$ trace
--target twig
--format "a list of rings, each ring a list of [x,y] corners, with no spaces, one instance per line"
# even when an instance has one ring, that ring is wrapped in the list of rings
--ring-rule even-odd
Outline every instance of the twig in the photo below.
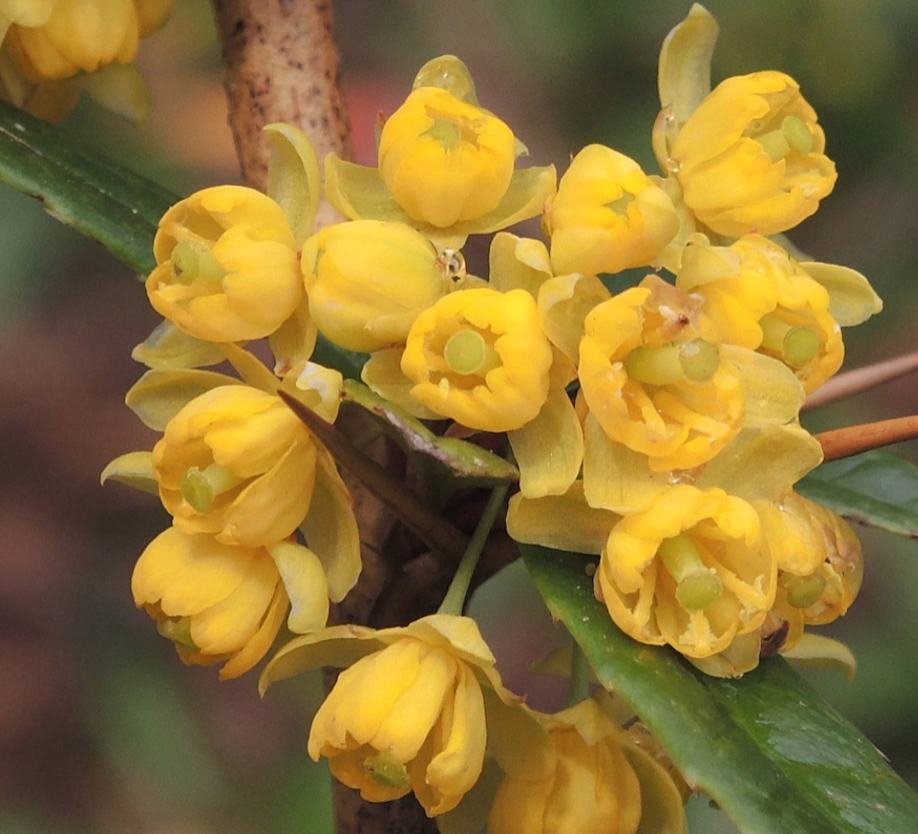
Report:
[[[816,435],[823,448],[825,461],[837,460],[867,451],[918,437],[918,415],[905,417],[848,427],[824,432]]]
[[[886,382],[908,374],[918,370],[918,351],[841,374],[829,380],[808,397],[804,406],[805,409],[819,407],[862,392]]]

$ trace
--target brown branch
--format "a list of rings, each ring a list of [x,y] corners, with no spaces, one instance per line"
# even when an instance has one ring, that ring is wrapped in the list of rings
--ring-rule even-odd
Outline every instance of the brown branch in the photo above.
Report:
[[[825,461],[837,460],[870,450],[912,439],[918,437],[918,414],[906,417],[899,418],[827,431],[816,435],[823,448]]]
[[[834,377],[825,383],[807,398],[804,408],[808,409],[828,404],[870,389],[883,383],[914,372],[918,370],[918,352],[901,356],[865,367],[852,370]]]
[[[244,178],[250,186],[264,190],[267,179],[268,144],[261,130],[267,123],[284,122],[300,127],[313,143],[321,160],[331,151],[347,158],[350,154],[349,125],[344,102],[338,86],[339,57],[334,35],[331,3],[326,0],[213,0],[222,48],[226,90],[229,102],[229,117]]]

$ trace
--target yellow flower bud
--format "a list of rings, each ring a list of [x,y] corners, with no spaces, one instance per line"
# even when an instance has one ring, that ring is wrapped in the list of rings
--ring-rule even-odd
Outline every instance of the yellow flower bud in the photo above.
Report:
[[[551,238],[551,260],[555,274],[580,273],[593,275],[604,272],[615,273],[631,267],[650,265],[679,230],[679,220],[669,196],[647,176],[636,162],[623,154],[595,143],[583,149],[573,159],[545,216],[546,230]]]
[[[404,341],[416,317],[445,294],[449,288],[445,270],[434,247],[421,233],[402,223],[371,220],[356,220],[326,227],[305,242],[301,265],[305,280],[310,312],[319,330],[332,341],[350,350],[372,352]]]
[[[704,299],[703,311],[713,322],[725,341],[756,350],[780,360],[793,370],[806,392],[810,393],[837,372],[843,362],[844,350],[840,327],[830,312],[830,296],[826,289],[807,274],[799,264],[780,246],[758,235],[746,235],[727,247],[710,246],[700,234],[685,250],[676,286]]]
[[[262,691],[269,683],[321,665],[348,665],[314,718],[308,742],[309,755],[315,760],[326,756],[333,774],[346,785],[359,790],[365,800],[376,802],[392,800],[413,791],[429,816],[437,816],[452,810],[475,784],[482,770],[486,744],[486,723],[482,685],[486,685],[506,704],[514,697],[503,688],[491,654],[472,619],[438,613],[405,626],[377,631],[357,626],[339,626],[293,640],[278,652],[262,676]]]
[[[506,124],[485,110],[463,101],[440,87],[419,87],[410,94],[402,106],[386,120],[381,133],[379,147],[379,168],[383,179],[398,204],[412,218],[439,228],[446,228],[457,222],[477,219],[496,208],[509,187],[517,154],[514,135]]]
[[[239,186],[220,186],[202,190],[172,207],[161,219],[153,247],[158,265],[147,280],[146,289],[153,308],[185,332],[209,341],[224,342],[258,339],[273,333],[293,314],[305,291],[297,260],[297,248],[284,213],[276,202],[256,190]]]
[[[46,22],[38,26],[12,26],[7,35],[8,43],[17,65],[31,83],[72,77],[80,72],[90,72],[113,63],[129,63],[136,55],[140,37],[140,27],[135,0],[57,0]]]
[[[443,298],[417,318],[409,334],[401,362],[402,371],[414,384],[409,393],[417,402],[434,412],[471,428],[497,432],[518,429],[537,416],[548,396],[552,349],[540,325],[536,301],[522,289],[505,293],[483,288],[457,291]]]
[[[275,563],[266,548],[239,547],[221,543],[209,535],[189,535],[172,526],[149,544],[135,566],[132,578],[132,591],[137,607],[144,607],[157,624],[161,634],[173,641],[182,660],[189,664],[209,665],[226,661],[219,676],[224,679],[237,677],[257,664],[272,645],[291,605]]]
[[[596,306],[586,318],[585,333],[580,345],[580,377],[583,395],[590,410],[610,439],[646,456],[653,471],[693,468],[713,458],[740,431],[745,411],[745,396],[740,371],[722,356],[716,342],[709,340],[697,301],[652,275],[637,288],[632,288]]]
[[[836,178],[834,163],[824,154],[825,138],[814,111],[801,95],[796,81],[781,72],[765,71],[726,79],[706,97],[681,128],[669,147],[670,157],[665,163],[682,187],[684,202],[701,222],[719,234],[736,237],[755,231],[768,236],[794,227],[817,210],[819,202],[832,191]]]
[[[242,385],[217,387],[193,399],[170,421],[153,451],[153,468],[164,506],[173,516],[175,526],[187,533],[212,533],[220,542],[250,547],[275,543],[289,536],[305,518],[310,506],[316,475],[316,448],[311,434],[279,397]]]
[[[681,483],[663,492],[647,509],[625,517],[612,528],[596,574],[596,588],[616,624],[635,639],[650,644],[667,644],[691,658],[705,658],[727,649],[734,637],[758,630],[774,600],[776,589],[776,567],[774,558],[762,540],[759,517],[751,505],[718,489],[701,490]]]
[[[539,716],[550,737],[555,755],[553,768],[539,780],[524,773],[508,774],[500,783],[488,820],[488,834],[591,834],[596,831],[611,834],[635,834],[641,819],[641,786],[634,770],[626,758],[616,725],[602,711],[595,701],[587,700],[570,709],[552,716]]]

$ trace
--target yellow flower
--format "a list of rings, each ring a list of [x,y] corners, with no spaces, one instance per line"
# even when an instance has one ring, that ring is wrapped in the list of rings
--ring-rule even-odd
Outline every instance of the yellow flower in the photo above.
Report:
[[[585,333],[580,345],[580,377],[582,392],[590,411],[610,439],[646,456],[653,471],[692,468],[714,457],[740,431],[745,411],[745,395],[740,371],[724,357],[700,314],[698,301],[651,275],[639,285],[595,306],[586,318]]]
[[[439,228],[449,227],[457,222],[477,219],[496,208],[509,188],[517,153],[513,132],[504,122],[486,111],[465,101],[438,87],[419,87],[412,92],[402,106],[386,120],[380,137],[379,150],[379,166],[382,177],[397,202],[411,218]]]
[[[242,186],[220,186],[202,190],[172,207],[161,219],[153,247],[158,265],[148,278],[146,288],[152,307],[184,331],[207,341],[229,342],[262,338],[274,332],[293,314],[305,291],[297,260],[297,247],[285,216],[279,205],[262,193]]]
[[[173,641],[182,660],[190,664],[210,665],[226,661],[220,673],[221,680],[237,677],[254,666],[268,652],[290,608],[291,595],[299,602],[287,625],[298,632],[323,628],[328,615],[328,587],[319,559],[305,547],[284,541],[269,549],[232,546],[220,543],[210,535],[189,535],[173,527],[159,535],[144,551],[134,569],[131,588],[137,607],[144,607],[157,623],[159,632]],[[296,563],[297,568],[289,596],[275,560]]]
[[[359,626],[339,626],[294,639],[271,660],[262,676],[262,690],[269,684],[325,664],[351,666],[343,672],[316,715],[308,740],[311,758],[327,757],[332,773],[345,784],[360,791],[364,799],[376,802],[399,798],[412,790],[430,817],[450,812],[479,779],[487,746],[483,684],[506,700],[513,699],[500,684],[492,655],[471,618],[437,614],[402,627],[376,630]]]
[[[409,394],[430,411],[471,428],[496,432],[518,429],[537,416],[548,396],[552,350],[540,324],[535,299],[522,289],[503,293],[486,288],[457,291],[444,297],[416,319],[410,331],[401,361],[401,370],[414,384]]]
[[[412,324],[419,313],[433,304],[449,290],[446,272],[435,248],[421,233],[401,223],[372,220],[357,220],[328,226],[305,242],[301,264],[308,296],[310,313],[322,334],[346,349],[369,352],[381,349],[405,340]]]
[[[679,230],[679,220],[669,196],[647,176],[636,162],[623,154],[601,145],[595,144],[586,147],[576,155],[560,181],[557,194],[548,207],[544,223],[551,240],[551,261],[556,274],[579,273],[594,275],[598,273],[616,273],[627,268],[650,265]]]
[[[222,543],[252,547],[277,542],[289,536],[304,519],[310,507],[316,476],[316,446],[308,430],[277,396],[243,385],[229,385],[215,388],[191,400],[167,425],[162,439],[154,446],[152,462],[162,501],[179,529],[187,533],[212,533]]]
[[[716,488],[704,490],[680,483],[665,491],[645,510],[624,517],[611,529],[596,575],[596,589],[616,624],[635,639],[648,644],[667,644],[691,658],[705,658],[725,650],[736,637],[759,629],[776,595],[776,561],[762,539],[759,517],[751,505]]]
[[[634,769],[626,758],[616,725],[602,711],[595,701],[588,700],[557,715],[541,717],[555,749],[554,767],[541,779],[527,778],[525,773],[508,774],[500,784],[488,820],[489,834],[631,834],[638,829],[642,810],[641,785]]]
[[[843,362],[844,350],[840,326],[830,312],[831,299],[828,291],[818,283],[780,246],[758,235],[746,235],[727,247],[710,246],[704,236],[698,235],[685,250],[676,283],[678,287],[704,299],[703,309],[726,341],[756,350],[780,360],[793,370],[808,394],[837,372]]]
[[[813,109],[800,94],[796,81],[781,72],[765,71],[726,79],[705,98],[680,129],[669,147],[670,157],[666,163],[682,187],[684,201],[700,221],[719,234],[736,237],[755,231],[766,236],[790,229],[815,212],[820,201],[832,191],[836,178],[834,163],[824,154],[825,138]]]

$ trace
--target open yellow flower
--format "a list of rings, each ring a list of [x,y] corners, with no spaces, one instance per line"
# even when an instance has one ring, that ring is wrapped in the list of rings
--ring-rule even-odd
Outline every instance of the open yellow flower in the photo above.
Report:
[[[487,740],[483,685],[497,692],[503,700],[511,697],[500,683],[492,655],[472,619],[438,613],[402,627],[376,630],[358,626],[335,626],[317,634],[296,638],[278,652],[262,674],[262,689],[274,682],[326,664],[348,666],[315,716],[309,739],[309,752],[313,759],[328,758],[332,773],[345,784],[359,790],[364,799],[376,802],[398,798],[412,791],[430,817],[450,812],[475,784],[482,770]]]
[[[297,259],[297,247],[287,220],[279,205],[257,190],[239,186],[219,186],[201,190],[169,209],[161,220],[153,245],[158,266],[147,279],[146,287],[151,306],[185,332],[209,341],[224,342],[258,339],[273,333],[294,313],[305,291]]]
[[[311,315],[320,331],[335,343],[351,350],[370,352],[404,341],[417,315],[435,303],[449,288],[445,269],[434,246],[418,231],[402,223],[371,220],[356,220],[328,226],[305,242],[301,262]]]
[[[154,446],[152,462],[164,506],[173,516],[175,525],[185,533],[213,533],[220,542],[251,547],[275,543],[289,536],[305,518],[310,508],[316,477],[317,448],[309,431],[277,396],[243,385],[228,385],[212,389],[189,402],[167,425],[162,439]]]
[[[292,542],[277,543],[269,549],[228,546],[205,534],[189,535],[174,527],[163,532],[146,548],[136,564],[132,578],[132,591],[136,605],[144,607],[157,623],[160,633],[173,641],[182,660],[190,664],[210,665],[226,661],[220,673],[222,680],[237,677],[258,663],[273,643],[294,599],[297,604],[287,623],[293,631],[314,631],[324,627],[328,613],[328,586],[321,563],[309,549]],[[282,565],[291,585],[285,586],[278,564]],[[286,569],[295,562],[296,570]]]
[[[413,384],[409,394],[419,403],[432,412],[471,428],[496,432],[518,429],[536,417],[548,397],[552,350],[541,326],[536,301],[524,289],[501,293],[491,288],[458,290],[445,297],[418,316],[410,330],[401,362],[401,370]]]
[[[632,159],[608,147],[596,144],[585,147],[576,155],[560,181],[557,193],[547,208],[544,223],[551,240],[551,262],[556,274],[579,273],[590,275],[601,273],[616,273],[627,268],[650,265],[679,230],[679,220],[670,198]]]
[[[684,202],[701,222],[719,234],[736,237],[752,232],[768,235],[788,230],[816,211],[820,201],[832,191],[836,178],[835,166],[824,153],[825,137],[814,110],[801,95],[796,81],[777,71],[765,71],[726,79],[713,90],[692,113],[669,145],[670,158],[662,161],[681,184]]]
[[[777,573],[774,556],[762,540],[759,516],[750,504],[715,488],[704,490],[680,483],[663,492],[647,509],[624,517],[611,529],[596,575],[596,589],[616,624],[639,642],[669,645],[691,658],[704,658],[725,650],[735,637],[758,630],[775,598]]]

